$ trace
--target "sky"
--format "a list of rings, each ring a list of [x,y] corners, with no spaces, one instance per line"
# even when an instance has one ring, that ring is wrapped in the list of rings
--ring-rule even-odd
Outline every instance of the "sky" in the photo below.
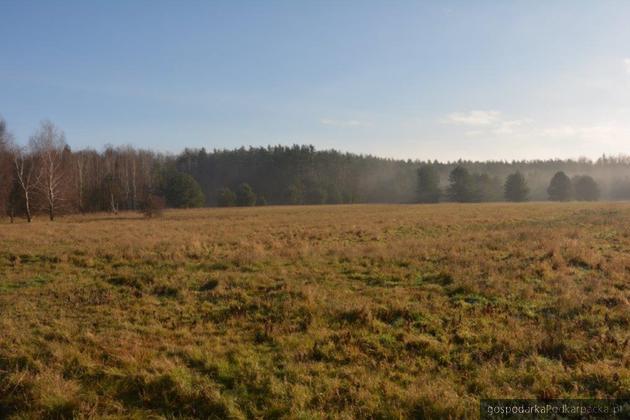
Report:
[[[106,144],[127,145],[176,153],[186,147],[207,149],[273,145],[311,144],[320,149],[334,149],[386,157],[423,160],[573,158],[630,153],[630,1],[500,1],[404,1],[400,0],[274,1],[148,1],[0,0],[0,112],[19,143],[26,143],[43,119],[51,120],[65,131],[68,143],[75,149],[90,147],[99,150]]]

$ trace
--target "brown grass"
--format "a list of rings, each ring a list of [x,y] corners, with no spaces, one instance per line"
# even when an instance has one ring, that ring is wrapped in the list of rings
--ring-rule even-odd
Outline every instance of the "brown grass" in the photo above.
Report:
[[[324,418],[475,417],[480,397],[550,398],[561,397],[630,398],[630,205],[624,204],[530,204],[428,205],[364,205],[168,211],[162,219],[144,219],[137,215],[68,217],[55,222],[0,224],[0,417],[181,416],[227,418]]]

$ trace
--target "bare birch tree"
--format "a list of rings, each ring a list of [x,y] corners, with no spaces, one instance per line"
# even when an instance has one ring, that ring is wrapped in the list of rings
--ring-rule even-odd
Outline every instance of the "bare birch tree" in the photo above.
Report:
[[[37,183],[35,172],[35,168],[34,159],[30,156],[22,149],[15,149],[13,153],[13,158],[15,173],[15,178],[24,202],[24,208],[25,214],[29,223],[32,221],[32,195]]]
[[[67,147],[65,140],[65,133],[49,121],[45,121],[41,123],[40,129],[30,138],[30,146],[34,156],[37,161],[38,171],[36,189],[41,195],[45,203],[50,220],[53,221],[57,211],[63,200],[64,180],[65,173],[64,162],[64,153]]]

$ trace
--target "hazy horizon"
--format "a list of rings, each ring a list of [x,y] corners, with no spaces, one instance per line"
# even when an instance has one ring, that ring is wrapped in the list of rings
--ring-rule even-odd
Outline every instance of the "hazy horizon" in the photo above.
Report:
[[[453,161],[462,160],[578,159],[630,153],[630,49],[624,41],[630,38],[630,3],[617,1],[536,3],[528,2],[345,2],[187,3],[138,1],[133,3],[85,4],[81,2],[28,2],[6,1],[1,4],[0,112],[19,143],[25,143],[43,118],[51,120],[66,132],[68,143],[75,149],[90,147],[99,150],[106,144],[125,145],[176,153],[188,148],[227,149],[252,146],[311,144],[317,148],[400,159]]]

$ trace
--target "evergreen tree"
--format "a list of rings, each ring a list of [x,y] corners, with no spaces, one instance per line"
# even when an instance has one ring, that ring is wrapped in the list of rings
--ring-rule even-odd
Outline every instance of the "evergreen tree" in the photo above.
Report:
[[[521,173],[517,171],[517,172],[509,175],[506,180],[504,186],[504,196],[507,201],[520,202],[527,201],[529,193],[529,189],[526,182],[524,177]]]
[[[551,180],[547,191],[550,201],[569,201],[572,197],[573,193],[572,189],[572,183],[570,179],[563,171],[560,171],[555,174]]]
[[[472,202],[475,198],[473,179],[467,169],[460,165],[452,170],[449,176],[449,184],[448,193],[450,200],[458,202]]]
[[[186,208],[203,207],[205,200],[204,194],[196,180],[190,175],[173,170],[169,170],[164,173],[162,179],[162,191],[168,206],[176,208]]]
[[[243,207],[251,206],[255,206],[256,202],[256,195],[250,185],[246,183],[239,184],[236,194],[236,205]]]
[[[573,178],[573,186],[575,198],[580,201],[597,201],[600,196],[600,191],[598,186],[594,179],[591,176],[586,175],[582,176],[578,176]]]
[[[423,203],[435,203],[440,200],[441,192],[439,185],[440,180],[437,171],[430,165],[421,165],[417,172],[418,188],[418,202]]]

